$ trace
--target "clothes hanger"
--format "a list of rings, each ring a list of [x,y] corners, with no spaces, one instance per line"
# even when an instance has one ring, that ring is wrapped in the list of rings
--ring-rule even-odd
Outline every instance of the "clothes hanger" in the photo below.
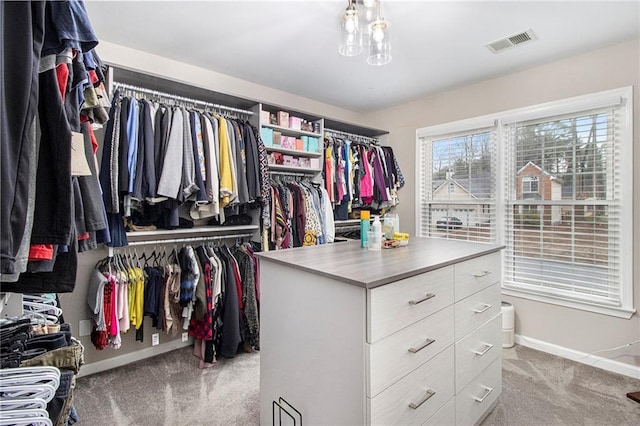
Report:
[[[15,385],[5,386],[0,386],[0,392],[3,396],[3,399],[26,398],[40,398],[48,402],[52,400],[55,394],[56,390],[52,385],[44,383],[44,384]]]
[[[43,399],[39,398],[21,398],[15,399],[0,400],[0,412],[11,410],[40,409],[46,409],[47,404]]]
[[[52,422],[49,418],[45,417],[40,417],[12,418],[0,418],[0,426],[36,426],[53,426]]]

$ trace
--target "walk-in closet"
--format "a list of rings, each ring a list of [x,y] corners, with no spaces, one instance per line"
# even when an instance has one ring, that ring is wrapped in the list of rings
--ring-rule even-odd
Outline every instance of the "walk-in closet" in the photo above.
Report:
[[[587,1],[426,2],[381,0],[281,1],[204,1],[0,0],[0,425],[405,425],[636,424],[640,416],[640,247],[638,115],[640,76],[640,4],[636,1],[597,2]]]

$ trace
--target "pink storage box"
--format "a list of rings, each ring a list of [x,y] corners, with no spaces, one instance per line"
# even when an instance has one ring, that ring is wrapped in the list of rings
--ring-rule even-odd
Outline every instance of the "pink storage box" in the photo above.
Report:
[[[302,119],[298,117],[292,116],[290,116],[289,119],[289,127],[296,130],[301,130],[301,127]]]

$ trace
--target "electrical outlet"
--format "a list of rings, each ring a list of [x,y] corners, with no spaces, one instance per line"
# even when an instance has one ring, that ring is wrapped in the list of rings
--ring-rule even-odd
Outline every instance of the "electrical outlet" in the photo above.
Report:
[[[86,336],[91,335],[93,327],[93,324],[91,320],[80,320],[79,323],[79,328],[78,330],[79,336]]]
[[[152,346],[157,346],[159,343],[159,333],[156,333],[152,334]]]
[[[182,335],[181,341],[183,342],[187,342],[188,340],[188,334],[187,332],[183,332]]]

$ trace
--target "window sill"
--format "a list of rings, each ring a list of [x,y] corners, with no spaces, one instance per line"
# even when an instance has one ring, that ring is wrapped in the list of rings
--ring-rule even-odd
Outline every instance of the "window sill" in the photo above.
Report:
[[[565,307],[605,315],[626,319],[630,319],[636,311],[635,309],[628,309],[621,307],[612,307],[590,304],[587,302],[582,302],[572,301],[549,295],[537,294],[512,288],[505,288],[503,285],[502,290],[503,295],[511,296]]]

